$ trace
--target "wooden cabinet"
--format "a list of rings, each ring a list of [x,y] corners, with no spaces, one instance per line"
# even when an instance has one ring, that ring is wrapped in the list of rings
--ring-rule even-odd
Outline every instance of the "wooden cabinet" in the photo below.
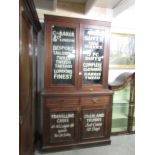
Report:
[[[112,97],[113,93],[108,88],[108,74],[109,52],[110,23],[92,20],[71,18],[45,15],[45,50],[44,63],[45,61],[44,70],[44,90],[41,94],[42,101],[41,102],[41,111],[42,117],[41,121],[42,149],[43,151],[50,150],[57,150],[74,147],[98,144],[110,144],[111,121],[112,105]]]

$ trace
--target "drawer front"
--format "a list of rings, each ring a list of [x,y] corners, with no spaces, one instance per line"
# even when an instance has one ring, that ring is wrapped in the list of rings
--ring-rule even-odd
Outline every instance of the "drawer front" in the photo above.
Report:
[[[49,104],[62,104],[60,105],[68,104],[72,105],[80,103],[79,102],[79,98],[77,97],[53,97],[49,98],[46,98],[46,103]]]
[[[91,97],[81,97],[80,104],[82,105],[86,105],[84,106],[89,105],[105,105],[109,104],[110,100],[110,96],[93,96]]]

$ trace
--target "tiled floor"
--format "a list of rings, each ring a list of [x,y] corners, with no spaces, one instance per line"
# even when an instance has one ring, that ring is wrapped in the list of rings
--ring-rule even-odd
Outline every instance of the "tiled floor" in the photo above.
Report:
[[[134,135],[130,135],[112,136],[111,139],[111,145],[102,146],[86,148],[81,149],[77,149],[66,151],[57,152],[51,153],[47,153],[43,154],[38,152],[37,150],[35,153],[35,155],[135,155],[135,135],[133,134]]]

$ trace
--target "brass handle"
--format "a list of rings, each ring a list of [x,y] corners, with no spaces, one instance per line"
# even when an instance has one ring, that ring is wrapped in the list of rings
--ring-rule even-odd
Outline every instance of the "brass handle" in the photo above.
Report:
[[[98,103],[97,100],[98,102],[98,98],[97,97],[93,97],[92,99],[93,103]]]

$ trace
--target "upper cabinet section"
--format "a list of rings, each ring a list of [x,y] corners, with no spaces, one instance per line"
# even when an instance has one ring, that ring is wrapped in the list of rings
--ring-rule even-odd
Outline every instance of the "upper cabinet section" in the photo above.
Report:
[[[109,55],[109,47],[110,23],[98,21],[82,19],[78,19],[65,17],[51,16],[45,15],[45,79],[44,77],[45,85],[45,90],[50,91],[66,91],[89,90],[100,90],[108,88],[108,77]]]

